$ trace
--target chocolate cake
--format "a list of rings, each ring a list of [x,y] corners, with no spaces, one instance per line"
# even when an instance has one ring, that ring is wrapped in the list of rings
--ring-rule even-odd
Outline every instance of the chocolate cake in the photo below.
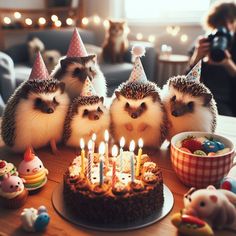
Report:
[[[88,170],[87,165],[88,161],[85,157],[85,173],[81,175],[81,157],[79,156],[75,158],[64,175],[64,198],[66,206],[80,219],[95,223],[124,223],[133,222],[142,219],[151,215],[162,208],[164,200],[163,191],[163,180],[161,171],[155,163],[151,161],[147,155],[142,155],[141,158],[140,175],[135,177],[132,183],[131,178],[129,160],[130,152],[123,152],[123,158],[124,164],[122,172],[120,170],[119,161],[116,162],[116,177],[115,182],[112,176],[112,164],[115,159],[109,158],[109,166],[104,168],[104,180],[103,184],[100,184],[99,179],[99,165],[98,161],[99,159],[96,154],[93,161],[90,180],[87,176]],[[134,157],[136,163],[137,157]]]

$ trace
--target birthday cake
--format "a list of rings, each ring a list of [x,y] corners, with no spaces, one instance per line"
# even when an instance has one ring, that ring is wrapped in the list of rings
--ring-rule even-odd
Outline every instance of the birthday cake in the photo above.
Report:
[[[104,161],[104,166],[101,166],[100,155],[95,153],[93,159],[92,164],[86,157],[83,161],[84,167],[81,166],[81,155],[75,158],[67,170],[64,175],[64,198],[66,206],[80,219],[96,223],[121,223],[134,222],[149,216],[161,209],[164,201],[163,190],[163,181],[162,174],[156,163],[152,162],[147,155],[141,155],[140,157],[133,155],[133,162],[131,165],[131,159],[132,152],[123,152],[121,161],[121,154],[115,158],[109,158],[106,166],[106,161]],[[135,165],[135,176],[134,173],[134,168],[131,167]],[[140,170],[137,172],[137,167]]]

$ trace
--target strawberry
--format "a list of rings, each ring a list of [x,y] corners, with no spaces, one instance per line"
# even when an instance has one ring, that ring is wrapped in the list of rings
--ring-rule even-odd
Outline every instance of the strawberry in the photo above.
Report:
[[[192,138],[187,138],[183,140],[182,143],[182,147],[189,149],[192,153],[196,151],[197,150],[201,150],[202,148],[202,143]]]

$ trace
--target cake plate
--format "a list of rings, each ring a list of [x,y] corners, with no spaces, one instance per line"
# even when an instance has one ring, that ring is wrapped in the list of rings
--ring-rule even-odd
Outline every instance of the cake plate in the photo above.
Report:
[[[165,184],[164,187],[164,203],[162,209],[161,209],[148,217],[131,223],[124,224],[97,224],[88,222],[80,219],[74,215],[73,214],[66,206],[64,202],[63,193],[63,183],[60,183],[54,190],[52,194],[52,203],[54,208],[59,215],[68,221],[78,226],[84,227],[89,229],[101,231],[124,231],[133,230],[145,227],[155,223],[163,218],[170,212],[172,208],[174,203],[174,199],[173,195],[170,190]]]

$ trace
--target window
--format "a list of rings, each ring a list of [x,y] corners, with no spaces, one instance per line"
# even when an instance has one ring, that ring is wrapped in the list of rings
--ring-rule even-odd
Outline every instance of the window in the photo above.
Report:
[[[135,21],[136,22],[156,22],[165,23],[163,22],[169,23],[186,22],[188,23],[199,22],[206,11],[208,10],[211,0],[153,0],[124,0],[124,17],[126,17],[129,22]]]

